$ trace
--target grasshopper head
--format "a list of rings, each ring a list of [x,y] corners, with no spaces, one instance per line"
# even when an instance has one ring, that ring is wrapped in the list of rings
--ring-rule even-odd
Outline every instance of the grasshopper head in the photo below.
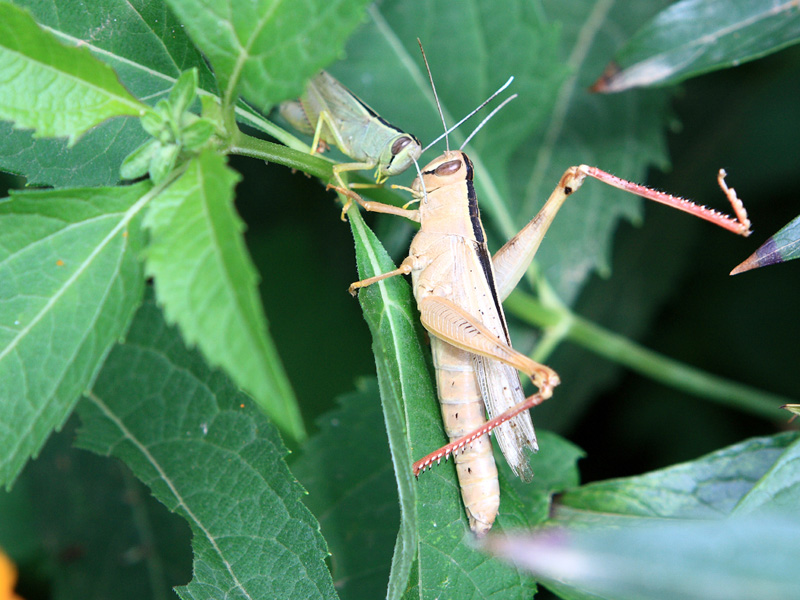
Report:
[[[382,183],[390,176],[396,175],[406,170],[421,154],[422,147],[418,139],[410,134],[404,133],[395,137],[386,146],[381,154],[377,167],[375,177],[378,184]]]
[[[411,185],[416,196],[420,197],[435,190],[465,181],[473,179],[473,166],[471,161],[465,153],[459,150],[446,152],[428,163],[421,171],[422,182],[418,176]]]

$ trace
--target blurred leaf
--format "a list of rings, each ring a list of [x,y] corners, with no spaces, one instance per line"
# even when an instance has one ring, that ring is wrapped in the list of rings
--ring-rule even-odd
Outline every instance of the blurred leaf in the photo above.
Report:
[[[766,241],[749,257],[730,272],[732,276],[752,269],[788,261],[800,257],[800,216],[798,216]]]
[[[125,343],[113,348],[94,387],[78,408],[84,425],[78,440],[81,447],[121,458],[168,508],[184,517],[192,528],[195,560],[193,582],[178,591],[182,598],[238,597],[303,599],[336,597],[324,561],[326,549],[316,521],[300,500],[304,493],[284,463],[285,449],[276,430],[228,378],[217,371],[210,371],[197,353],[187,352],[175,330],[166,327],[156,304],[147,301],[138,312]]]
[[[535,476],[530,484],[524,484],[517,478],[513,478],[525,488],[531,488],[551,494],[568,490],[576,487],[581,483],[577,461],[585,456],[585,452],[573,443],[550,431],[542,430],[537,432],[537,437],[541,450],[532,458],[532,465],[535,471]]]
[[[641,28],[620,51],[591,89],[600,92],[617,92],[636,87],[671,84],[711,71],[740,64],[767,55],[800,41],[800,11],[794,1],[775,2],[770,0],[684,0],[674,4],[660,13],[648,24]]]
[[[714,598],[791,597],[795,579],[788,581],[775,565],[792,564],[800,557],[793,548],[786,556],[783,534],[776,535],[785,526],[793,536],[800,525],[796,513],[798,483],[798,432],[789,432],[765,438],[754,438],[689,462],[640,476],[591,484],[563,495],[550,531],[512,541],[502,553],[516,564],[523,561],[555,591],[567,598],[601,597],[608,598],[649,597]],[[747,536],[762,535],[760,553],[754,560],[759,566],[739,564]],[[760,576],[751,575],[767,563],[771,566]],[[740,584],[739,577],[753,584],[732,592]],[[682,570],[678,585],[669,581]],[[534,552],[547,553],[548,560],[537,557]],[[744,534],[727,535],[732,530],[749,532]],[[698,558],[707,552],[710,560]],[[603,570],[616,576],[599,575]],[[716,517],[728,517],[722,520],[707,521]],[[704,573],[708,573],[708,581],[701,580]],[[757,518],[749,513],[762,512]],[[637,553],[643,564],[637,565]]]
[[[224,102],[234,104],[239,93],[262,111],[268,111],[271,106],[282,100],[300,95],[303,82],[337,57],[345,40],[362,19],[366,0],[314,0],[300,5],[272,0],[247,1],[239,0],[212,0],[203,4],[203,10],[198,10],[195,2],[188,0],[167,0],[170,6],[185,25],[195,43],[207,55],[217,77]]]
[[[400,516],[393,472],[376,379],[359,381],[357,392],[342,397],[338,408],[324,415],[318,422],[321,431],[309,439],[302,452],[289,466],[309,493],[305,503],[317,517],[331,554],[331,569],[336,590],[343,599],[379,598],[385,593]],[[336,460],[330,460],[333,452]]]
[[[32,505],[29,491],[26,480],[27,474],[30,469],[25,469],[11,490],[4,489],[0,490],[0,536],[0,546],[15,562],[20,563],[35,559],[40,547],[40,541],[36,524],[36,516]]]
[[[124,333],[142,294],[143,274],[137,257],[143,241],[138,222],[133,222],[149,197],[150,184],[144,183],[127,187],[14,193],[10,199],[0,202],[0,258],[0,366],[0,434],[5,450],[0,461],[0,483],[10,484],[29,457],[36,454],[53,428],[60,427],[72,410],[81,392],[90,384],[112,344]]]
[[[99,62],[85,48],[71,48],[62,45],[50,34],[39,28],[28,13],[4,1],[0,6],[0,73],[4,82],[0,89],[0,118],[14,121],[16,127],[34,129],[34,135],[44,137],[68,137],[70,145],[81,135],[94,126],[111,117],[141,115],[144,106],[121,85],[113,70]]]
[[[774,436],[751,439],[717,451],[693,461],[673,466],[636,477],[610,480],[589,484],[565,494],[560,498],[559,518],[580,520],[585,512],[675,518],[711,518],[728,515],[780,458],[798,440],[798,432],[788,432]]]
[[[795,567],[800,557],[796,540],[800,533],[800,522],[795,518],[780,516],[757,518],[731,518],[713,521],[668,521],[650,518],[629,519],[623,524],[619,518],[599,516],[598,524],[591,529],[563,530],[556,529],[515,536],[490,536],[483,544],[490,552],[529,570],[560,595],[570,598],[606,598],[610,600],[647,599],[748,600],[752,598],[778,600],[800,596],[800,581],[797,577]]]
[[[212,365],[220,365],[245,389],[249,391],[273,421],[294,441],[301,441],[306,435],[295,399],[269,335],[257,288],[258,278],[243,241],[243,224],[233,206],[233,189],[241,177],[227,166],[224,158],[208,150],[190,162],[182,176],[154,199],[143,222],[150,231],[151,238],[146,257],[147,272],[155,278],[158,301],[164,305],[167,321],[178,324],[189,345],[197,344]]]

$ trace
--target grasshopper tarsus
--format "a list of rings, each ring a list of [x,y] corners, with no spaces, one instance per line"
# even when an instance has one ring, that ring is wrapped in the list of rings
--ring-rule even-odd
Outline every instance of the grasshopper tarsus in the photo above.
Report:
[[[358,194],[349,188],[338,185],[329,182],[326,187],[326,191],[333,189],[334,190],[345,197],[346,199],[341,212],[340,218],[343,222],[347,222],[347,213],[354,201],[363,206],[367,204]]]
[[[746,237],[752,234],[750,221],[743,203],[738,197],[734,188],[729,187],[725,181],[727,174],[724,168],[719,169],[717,180],[721,189],[728,199],[731,204],[740,226],[740,230],[734,232]]]

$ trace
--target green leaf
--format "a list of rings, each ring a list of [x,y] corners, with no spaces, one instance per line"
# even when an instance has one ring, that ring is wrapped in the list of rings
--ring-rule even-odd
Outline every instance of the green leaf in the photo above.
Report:
[[[124,179],[136,179],[143,176],[148,173],[148,169],[154,157],[161,150],[161,143],[154,139],[150,139],[137,148],[124,159],[120,167],[120,176]]]
[[[98,61],[84,48],[70,48],[61,44],[50,34],[40,29],[26,12],[4,1],[0,6],[0,72],[3,82],[0,86],[0,118],[14,121],[16,127],[35,129],[34,135],[41,137],[68,137],[70,144],[89,129],[109,118],[117,116],[140,116],[145,107],[121,85],[112,69]]]
[[[586,162],[631,180],[641,180],[650,164],[667,165],[662,131],[668,115],[666,95],[639,92],[623,96],[598,96],[587,89],[617,45],[620,36],[630,34],[667,2],[621,3],[603,2],[548,2],[545,11],[526,1],[448,3],[434,2],[415,7],[414,18],[409,18],[407,2],[390,0],[368,8],[369,21],[349,41],[346,60],[331,67],[331,72],[389,122],[418,136],[424,145],[442,132],[416,39],[420,36],[428,58],[447,122],[452,124],[496,90],[511,74],[516,78],[508,91],[520,94],[480,131],[467,150],[475,165],[475,182],[492,250],[497,249],[535,215],[568,167]],[[572,302],[593,269],[608,270],[610,241],[619,218],[640,218],[640,200],[598,182],[590,182],[564,206],[535,259],[563,301]],[[451,146],[458,146],[470,130],[468,126],[451,136]],[[421,165],[435,157],[435,150],[423,157]]]
[[[800,257],[800,216],[798,216],[766,241],[749,257],[731,271],[731,275],[738,274],[752,269],[788,261]]]
[[[543,531],[488,539],[483,545],[493,553],[529,570],[560,596],[568,598],[605,598],[609,600],[646,599],[748,600],[755,597],[775,600],[799,597],[800,585],[795,568],[800,556],[796,540],[800,534],[800,522],[795,518],[776,516],[756,518],[734,518],[712,521],[691,521],[636,518],[623,523],[618,518],[599,515],[597,524],[591,528]]]
[[[798,515],[798,508],[800,504],[800,442],[796,438],[772,466],[769,472],[743,497],[734,510],[734,515],[742,515],[760,511],[772,513],[780,511],[786,514]]]
[[[412,461],[447,443],[427,363],[429,351],[420,344],[416,309],[413,305],[408,284],[396,276],[359,291],[359,299],[372,335],[382,402],[400,500],[401,525],[393,559],[388,598],[432,598],[440,596],[444,587],[452,597],[486,596],[516,598],[534,591],[534,582],[514,569],[508,569],[477,554],[467,541],[472,539],[452,464],[443,464],[425,473],[415,483],[411,470]],[[350,221],[356,243],[359,277],[364,278],[392,270],[394,265],[356,211],[350,211]],[[500,528],[533,524],[512,488],[504,482],[501,492],[500,514],[495,527]]]
[[[178,592],[183,599],[233,597],[303,599],[336,597],[324,561],[326,549],[315,519],[301,501],[304,492],[284,464],[285,449],[276,430],[227,377],[208,368],[198,354],[185,350],[176,331],[166,327],[159,311],[152,302],[145,303],[136,316],[125,344],[114,347],[95,385],[79,409],[84,425],[78,444],[94,452],[120,457],[168,508],[188,520],[194,536],[194,580]]]
[[[366,0],[315,0],[301,4],[266,0],[255,2],[240,0],[213,0],[204,4],[202,10],[197,10],[197,4],[189,0],[169,0],[169,5],[185,25],[195,43],[208,57],[219,80],[224,103],[233,105],[239,93],[259,109],[266,111],[277,102],[300,94],[303,82],[340,55],[343,43],[362,18]]]
[[[419,550],[417,491],[411,470],[410,430],[424,427],[429,431],[435,431],[436,416],[432,409],[433,392],[414,324],[410,290],[405,282],[395,277],[376,284],[359,292],[359,301],[373,337],[373,344],[385,423],[397,482],[401,516],[400,527],[392,563],[387,599],[399,598],[405,589],[410,578],[412,566]],[[349,218],[355,241],[359,277],[363,279],[393,269],[394,265],[356,211],[350,211]],[[415,418],[411,420],[405,411],[416,408]],[[413,397],[418,401],[413,405],[407,405],[404,399]]]
[[[674,4],[660,13],[650,22],[639,30],[619,52],[592,88],[597,92],[616,92],[632,88],[676,83],[707,72],[741,64],[775,52],[800,41],[800,12],[793,2],[776,3],[768,0],[684,0]]]
[[[136,216],[149,199],[150,185],[145,183],[127,187],[17,193],[0,204],[0,349],[0,433],[5,449],[0,464],[0,483],[10,484],[29,457],[36,454],[53,428],[60,427],[70,413],[81,392],[90,384],[112,344],[123,334],[142,296],[143,276],[137,255],[143,242]]]
[[[294,441],[303,440],[305,433],[298,407],[268,332],[257,289],[258,278],[243,241],[243,224],[233,208],[233,188],[239,180],[239,175],[226,166],[224,158],[208,150],[190,162],[182,176],[154,199],[144,221],[152,236],[146,255],[146,270],[154,277],[159,304],[164,305],[168,321],[179,325],[187,343],[198,346],[212,365],[222,366],[238,384],[250,393],[278,427]]]
[[[398,507],[394,476],[376,379],[359,381],[357,391],[342,397],[338,408],[324,415],[318,422],[320,432],[309,439],[299,456],[290,463],[292,470],[309,493],[305,503],[317,517],[331,554],[332,575],[339,595],[344,599],[379,598],[385,593],[400,516]],[[331,454],[335,450],[336,459],[331,461]]]
[[[49,598],[113,598],[117,600],[134,600],[145,598],[164,600],[173,597],[172,588],[189,580],[191,576],[190,532],[184,520],[168,511],[123,464],[73,447],[78,419],[72,417],[61,432],[50,437],[40,456],[25,469],[9,496],[24,499],[28,514],[11,513],[6,505],[1,508],[4,522],[27,518],[35,532],[27,538],[36,544],[26,557],[17,546],[25,538],[5,539],[0,531],[0,545],[14,554],[22,572],[22,583],[26,589],[32,589],[31,564],[37,564],[40,577],[46,573]]]
[[[728,515],[789,447],[796,444],[798,433],[788,432],[776,436],[752,439],[720,450],[693,461],[676,465],[640,476],[593,483],[564,494],[559,502],[567,509],[558,511],[561,518],[579,519],[587,513],[599,513],[677,518],[711,518]]]
[[[64,43],[86,47],[97,58],[113,67],[122,83],[133,95],[152,105],[166,95],[180,73],[193,67],[199,69],[201,86],[207,90],[215,90],[215,85],[209,68],[186,34],[185,30],[160,0],[134,4],[117,0],[94,0],[91,10],[76,10],[73,0],[18,0],[14,3],[24,7],[32,13],[39,24]],[[98,125],[80,138],[74,146],[68,148],[66,140],[33,138],[30,131],[13,130],[9,123],[0,123],[0,168],[26,176],[29,184],[61,186],[96,185],[111,185],[119,181],[119,168],[124,157],[145,140],[146,134],[134,119],[114,119]]]

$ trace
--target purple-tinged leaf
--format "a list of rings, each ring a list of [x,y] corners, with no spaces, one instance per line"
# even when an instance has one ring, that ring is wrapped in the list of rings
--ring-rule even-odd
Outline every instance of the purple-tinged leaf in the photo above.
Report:
[[[800,216],[798,216],[765,242],[749,257],[732,270],[730,274],[733,275],[761,267],[788,261],[800,257]]]

